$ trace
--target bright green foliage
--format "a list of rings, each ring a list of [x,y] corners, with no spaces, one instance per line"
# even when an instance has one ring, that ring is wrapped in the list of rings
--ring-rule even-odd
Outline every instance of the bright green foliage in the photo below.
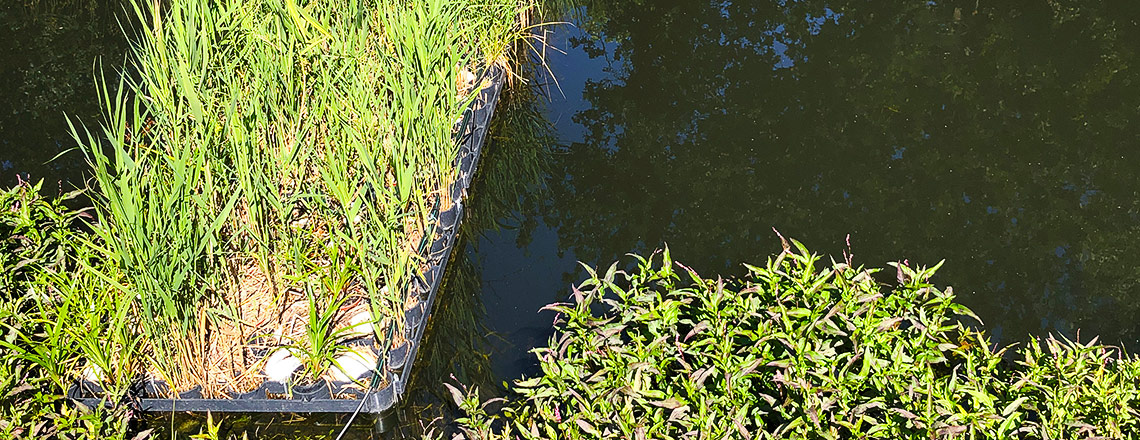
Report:
[[[442,202],[440,195],[455,177],[453,129],[467,102],[456,83],[461,69],[485,70],[519,34],[518,16],[528,5],[514,0],[451,1],[355,0],[334,3],[303,0],[177,0],[169,2],[131,2],[141,29],[133,43],[130,71],[117,88],[101,88],[107,119],[98,135],[81,128],[75,131],[93,167],[100,247],[94,247],[110,264],[93,272],[123,296],[137,299],[139,323],[159,372],[177,389],[215,385],[219,378],[201,378],[208,335],[223,322],[253,321],[238,308],[243,273],[252,268],[265,277],[277,301],[289,290],[305,291],[312,303],[322,305],[309,322],[331,326],[336,309],[327,307],[350,294],[368,295],[374,320],[402,325],[405,286],[418,266]],[[316,328],[297,348],[320,356],[308,360],[312,371],[325,369],[336,342],[331,328]],[[314,274],[332,270],[341,282],[325,283]]]
[[[0,298],[23,295],[39,272],[48,271],[55,272],[65,268],[67,254],[71,250],[72,238],[71,228],[82,212],[67,209],[63,203],[75,197],[76,193],[68,194],[58,199],[45,199],[40,195],[43,182],[33,184],[25,183],[0,193],[0,268],[4,269],[0,274]]]
[[[98,89],[106,119],[100,128],[71,127],[92,167],[95,222],[78,224],[80,214],[38,196],[39,187],[22,186],[0,195],[0,438],[121,438],[132,420],[125,397],[128,386],[155,370],[178,391],[197,384],[220,389],[224,378],[204,377],[208,338],[225,323],[242,329],[241,342],[264,334],[242,315],[235,293],[251,266],[267,278],[275,301],[284,301],[286,288],[302,292],[308,301],[306,329],[299,337],[283,339],[305,360],[305,375],[312,379],[330,367],[348,330],[333,328],[341,306],[350,295],[368,294],[379,331],[403,323],[404,285],[419,263],[442,201],[440,195],[455,177],[453,131],[468,97],[456,86],[461,68],[479,72],[500,59],[522,32],[518,19],[531,3],[512,0],[352,0],[340,3],[297,0],[178,0],[158,2],[131,1],[138,24],[125,76],[113,88],[105,81]],[[63,391],[81,377],[101,385],[114,411],[67,406]]]
[[[1035,343],[1020,351],[1022,356],[1010,395],[1026,399],[1022,407],[1030,414],[1037,414],[1041,420],[1032,425],[1037,437],[1048,438],[1043,432],[1048,432],[1052,438],[1082,438],[1100,436],[1106,438],[1137,438],[1140,433],[1140,362],[1134,357],[1121,358],[1119,351],[1092,342],[1081,344],[1049,339],[1040,344]]]
[[[514,398],[493,416],[474,391],[452,393],[469,417],[460,421],[469,438],[704,438],[915,439],[944,438],[1131,438],[1137,430],[1137,374],[1140,362],[1108,347],[1046,340],[1047,353],[1034,342],[1007,361],[1003,351],[993,351],[985,334],[961,324],[973,314],[955,301],[951,289],[939,290],[928,281],[938,267],[915,269],[897,263],[893,270],[899,283],[894,289],[883,289],[870,270],[841,263],[826,265],[796,242],[794,250],[786,250],[740,280],[706,279],[671,259],[667,249],[661,259],[637,257],[638,269],[628,273],[611,266],[605,274],[594,274],[574,290],[574,302],[547,306],[558,314],[556,333],[547,347],[534,350],[544,374],[514,382]]]
[[[112,411],[75,407],[63,397],[81,353],[90,353],[89,359],[99,360],[105,371],[118,371],[110,365],[122,357],[130,357],[130,349],[111,337],[114,303],[101,303],[98,291],[79,296],[71,287],[81,283],[72,278],[72,268],[83,260],[84,250],[79,244],[78,221],[82,213],[64,206],[61,199],[44,198],[40,193],[42,184],[22,184],[0,194],[0,279],[4,283],[0,301],[0,438],[122,438],[127,428],[126,407]],[[113,399],[118,397],[126,380],[108,380]]]

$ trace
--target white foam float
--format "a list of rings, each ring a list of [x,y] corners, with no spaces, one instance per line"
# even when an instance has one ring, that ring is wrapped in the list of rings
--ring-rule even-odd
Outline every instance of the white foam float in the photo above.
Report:
[[[370,311],[364,311],[352,316],[349,320],[349,326],[346,330],[346,339],[351,339],[373,335],[373,330],[372,317]]]
[[[371,336],[374,334],[374,325],[371,311],[365,310],[356,314],[349,318],[349,326],[345,332],[344,339],[350,339]],[[380,290],[380,295],[387,295],[388,291],[388,286],[384,285]]]
[[[283,383],[287,382],[301,365],[301,361],[288,350],[283,348],[279,348],[272,353],[266,360],[264,369],[264,373],[268,381]]]
[[[336,382],[350,382],[355,381],[374,369],[376,366],[377,357],[369,350],[353,350],[348,353],[336,358],[336,361],[329,371],[331,379]]]
[[[106,377],[103,369],[96,365],[92,364],[88,364],[81,372],[81,377],[85,380],[92,383],[102,383]]]

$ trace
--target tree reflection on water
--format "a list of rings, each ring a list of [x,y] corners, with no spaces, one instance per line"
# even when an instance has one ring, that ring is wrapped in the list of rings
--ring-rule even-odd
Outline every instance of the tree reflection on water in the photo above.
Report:
[[[128,43],[121,26],[131,27],[127,21],[120,22],[126,4],[121,0],[15,0],[0,5],[0,31],[5,34],[0,40],[0,101],[4,108],[0,112],[0,186],[9,187],[15,184],[17,173],[32,180],[49,179],[54,184],[46,186],[56,190],[55,180],[62,181],[64,191],[81,186],[87,165],[79,151],[71,151],[52,161],[57,156],[72,149],[76,145],[69,132],[65,117],[73,117],[93,127],[101,121],[94,79],[103,71],[112,83],[124,64]]]
[[[1140,268],[1135,258],[1140,248],[1140,160],[1135,127],[1140,121],[1140,71],[1133,69],[1139,7],[1131,2],[954,2],[680,1],[587,2],[580,27],[604,40],[578,39],[574,45],[595,57],[607,57],[613,73],[586,83],[583,95],[590,108],[573,116],[586,135],[557,153],[547,221],[558,228],[561,246],[583,260],[603,264],[633,249],[648,250],[667,241],[676,257],[706,273],[741,273],[739,263],[759,260],[779,248],[771,227],[838,256],[848,233],[858,262],[874,266],[899,259],[929,265],[948,259],[936,282],[951,285],[1006,343],[1054,330],[1071,335],[1080,327],[1085,341],[1095,334],[1136,348]]]

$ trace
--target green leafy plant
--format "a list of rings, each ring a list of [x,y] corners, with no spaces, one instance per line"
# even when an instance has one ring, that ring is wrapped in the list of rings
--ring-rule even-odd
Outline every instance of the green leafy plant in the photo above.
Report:
[[[221,422],[215,423],[212,413],[208,412],[204,426],[201,427],[198,433],[191,436],[192,439],[197,440],[219,440],[220,438]]]
[[[312,290],[307,290],[308,306],[308,325],[303,339],[295,342],[294,346],[301,355],[300,358],[304,361],[305,375],[315,380],[324,372],[326,368],[334,363],[336,356],[346,351],[347,348],[338,344],[344,335],[349,334],[349,329],[345,328],[333,330],[333,322],[339,311],[339,306],[343,304],[343,299],[327,304],[321,304]]]
[[[916,268],[894,263],[895,288],[884,288],[874,277],[878,270],[852,266],[850,262],[825,264],[796,241],[762,266],[748,266],[749,275],[740,279],[707,279],[671,259],[668,250],[648,258],[636,257],[636,269],[626,273],[614,265],[604,272],[590,271],[590,278],[574,289],[572,302],[547,306],[557,314],[556,333],[545,347],[534,349],[543,374],[514,382],[511,399],[493,413],[471,392],[453,391],[456,402],[469,416],[459,422],[468,438],[810,438],[830,439],[851,438],[1133,438],[1138,428],[1136,372],[1140,361],[1111,347],[1052,339],[1027,345],[1008,361],[1008,349],[994,350],[985,334],[963,323],[979,321],[967,308],[955,302],[952,289],[938,289],[928,281],[939,267]]]
[[[9,297],[24,295],[38,274],[45,271],[56,272],[66,270],[67,257],[72,248],[72,230],[82,216],[86,215],[86,211],[69,209],[64,205],[78,196],[80,192],[73,192],[54,199],[41,197],[43,181],[35,183],[23,182],[13,188],[0,192],[0,267],[6,268],[0,275],[0,296]]]
[[[0,254],[0,272],[14,295],[0,295],[0,438],[124,438],[130,419],[126,406],[114,409],[75,407],[63,395],[83,366],[81,358],[97,360],[107,380],[102,381],[107,390],[107,401],[117,401],[129,383],[127,378],[117,374],[125,371],[118,362],[132,357],[129,347],[122,345],[124,340],[113,337],[107,323],[114,317],[106,312],[117,307],[98,295],[88,295],[81,277],[75,276],[78,267],[89,262],[82,222],[83,212],[69,208],[63,203],[74,194],[59,198],[46,198],[41,193],[41,185],[23,183],[0,195],[0,242],[6,246]]]

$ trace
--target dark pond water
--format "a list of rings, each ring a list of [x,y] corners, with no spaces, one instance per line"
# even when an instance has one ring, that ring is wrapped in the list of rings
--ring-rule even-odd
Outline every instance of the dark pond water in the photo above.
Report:
[[[33,181],[45,179],[45,189],[66,191],[82,185],[86,166],[82,153],[72,150],[76,145],[69,131],[66,117],[95,128],[101,119],[94,78],[105,75],[112,83],[124,61],[126,41],[117,16],[124,16],[122,0],[5,0],[0,5],[0,77],[0,186],[11,187],[19,178]]]
[[[576,261],[604,267],[631,251],[649,252],[667,242],[675,258],[707,274],[741,275],[743,262],[760,262],[781,248],[772,227],[822,253],[840,256],[848,237],[857,263],[881,267],[893,260],[928,266],[947,260],[934,282],[952,286],[963,302],[978,313],[995,339],[1003,344],[1049,333],[1121,343],[1135,351],[1140,345],[1140,77],[1138,53],[1140,6],[1132,2],[966,2],[704,1],[678,0],[647,2],[588,2],[571,26],[556,27],[548,42],[566,54],[548,50],[546,59],[557,83],[547,75],[540,81],[550,97],[540,109],[553,126],[545,155],[532,152],[524,141],[534,129],[508,129],[481,170],[482,188],[503,185],[501,168],[544,171],[541,178],[513,193],[498,191],[516,206],[487,210],[469,222],[463,272],[454,272],[436,320],[469,323],[431,335],[433,358],[454,368],[425,367],[426,383],[438,383],[454,370],[461,381],[489,386],[535,370],[528,348],[545,343],[553,315],[537,311],[542,305],[567,298],[570,285],[585,276]],[[494,203],[490,190],[476,190],[474,204]]]
[[[663,0],[652,2],[587,2],[570,26],[553,27],[546,58],[551,73],[536,67],[537,89],[515,87],[500,106],[496,134],[481,168],[460,248],[416,369],[419,385],[409,422],[438,404],[439,382],[451,378],[488,387],[535,370],[528,348],[545,343],[553,316],[537,309],[563,298],[584,273],[577,262],[604,267],[631,251],[647,253],[667,242],[676,258],[706,274],[741,275],[743,262],[759,262],[780,249],[773,227],[822,253],[841,255],[848,237],[857,262],[873,266],[904,259],[924,266],[947,260],[935,282],[952,286],[962,301],[978,313],[997,340],[1008,343],[1051,332],[1140,348],[1140,105],[1139,5],[1129,1],[892,2]],[[0,175],[7,186],[18,172],[72,182],[79,180],[81,157],[42,164],[71,145],[62,114],[98,120],[90,78],[94,58],[119,59],[123,47],[112,22],[90,20],[82,8],[30,15],[18,2],[0,7],[0,103]]]

